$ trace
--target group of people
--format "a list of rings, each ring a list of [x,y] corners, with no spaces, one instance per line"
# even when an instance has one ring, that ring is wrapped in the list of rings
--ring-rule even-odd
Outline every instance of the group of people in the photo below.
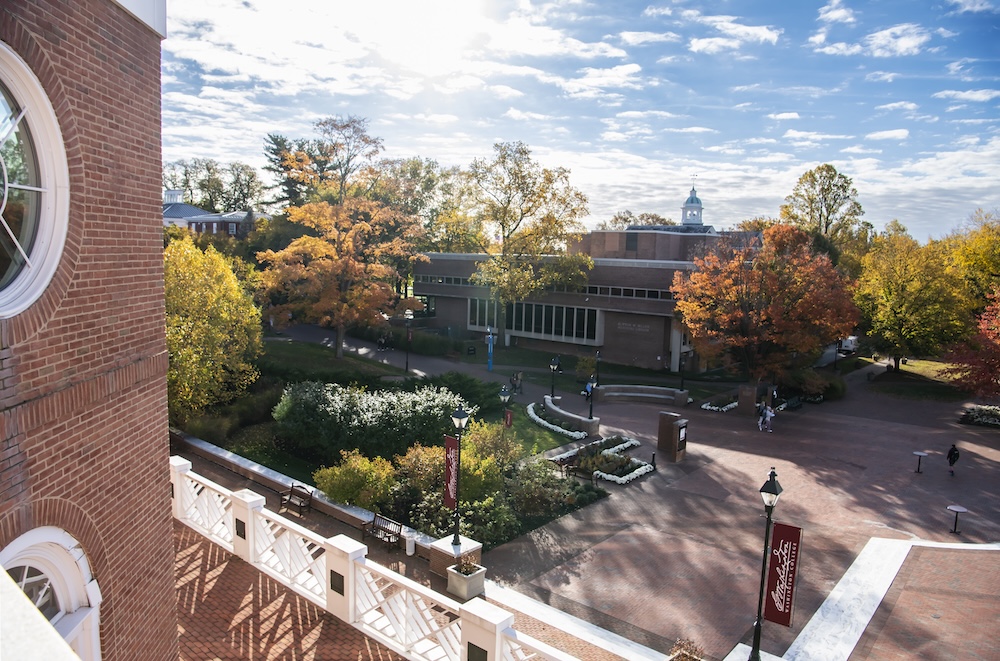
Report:
[[[523,394],[523,372],[519,371],[515,371],[510,378],[511,394]]]
[[[758,406],[758,418],[757,422],[759,431],[764,431],[773,432],[772,421],[776,414],[775,410],[771,405],[764,402],[761,402]]]

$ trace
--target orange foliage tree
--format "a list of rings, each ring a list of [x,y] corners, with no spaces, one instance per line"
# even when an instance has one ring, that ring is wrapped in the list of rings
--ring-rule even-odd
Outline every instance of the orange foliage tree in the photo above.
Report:
[[[338,340],[337,356],[342,357],[343,337],[347,326],[357,323],[376,326],[384,323],[383,313],[391,313],[398,305],[393,287],[399,275],[391,262],[400,258],[416,258],[412,241],[420,229],[414,220],[378,203],[360,198],[347,198],[341,205],[321,201],[287,209],[289,221],[306,226],[310,234],[296,239],[284,250],[258,252],[258,260],[267,267],[262,275],[262,294],[267,306],[266,311],[279,326],[289,322],[312,323],[336,329]],[[403,306],[413,308],[419,305],[413,301],[402,301]]]
[[[729,354],[755,378],[771,377],[779,381],[790,370],[812,364],[822,347],[851,332],[860,316],[849,294],[847,280],[835,269],[828,256],[813,252],[810,235],[789,225],[774,225],[764,231],[762,240],[742,234],[722,238],[702,257],[695,259],[693,271],[676,271],[673,284],[676,304],[696,346],[703,355]]]

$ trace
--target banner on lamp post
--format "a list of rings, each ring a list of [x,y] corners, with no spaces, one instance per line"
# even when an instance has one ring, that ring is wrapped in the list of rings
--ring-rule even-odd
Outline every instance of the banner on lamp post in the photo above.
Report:
[[[794,589],[800,553],[802,528],[780,523],[774,523],[767,578],[764,612],[764,619],[787,627],[791,626]]]
[[[459,450],[458,439],[455,437],[445,435],[446,466],[445,483],[445,489],[443,497],[445,507],[452,510],[457,509],[458,483],[458,454]]]
[[[510,409],[505,409],[504,416],[504,424],[506,428],[512,427],[513,419],[513,411]]]

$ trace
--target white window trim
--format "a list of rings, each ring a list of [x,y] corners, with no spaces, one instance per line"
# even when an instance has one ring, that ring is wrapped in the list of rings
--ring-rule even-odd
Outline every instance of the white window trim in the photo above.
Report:
[[[30,130],[38,163],[42,189],[38,232],[30,254],[32,266],[26,267],[7,287],[0,291],[0,318],[10,318],[24,311],[40,298],[51,281],[60,262],[68,229],[69,205],[69,169],[61,130],[54,110],[40,82],[28,66],[7,44],[0,42],[0,78],[22,108],[28,109],[25,119]]]
[[[35,566],[49,577],[63,613],[52,625],[83,661],[101,661],[99,626],[99,608],[102,598],[100,588],[92,573],[85,553],[79,542],[70,534],[58,527],[44,526],[26,532],[0,550],[0,564],[4,569],[24,565]]]

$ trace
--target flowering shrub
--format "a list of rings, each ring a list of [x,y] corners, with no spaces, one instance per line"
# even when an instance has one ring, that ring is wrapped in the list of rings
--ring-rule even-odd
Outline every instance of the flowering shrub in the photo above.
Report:
[[[654,470],[652,465],[634,458],[625,457],[621,453],[629,448],[639,446],[639,441],[627,437],[615,436],[589,443],[579,448],[551,457],[550,460],[558,462],[569,462],[577,464],[586,470],[592,470],[595,477],[620,484],[625,484]]]
[[[719,412],[727,412],[737,407],[738,405],[738,401],[734,401],[721,406],[711,402],[706,402],[701,405],[701,409]]]
[[[589,435],[585,432],[568,430],[548,422],[539,417],[534,411],[535,403],[531,403],[526,407],[526,411],[529,418],[536,424],[551,431],[561,434],[575,440],[582,440]]]
[[[960,421],[965,424],[1000,427],[1000,406],[996,406],[976,405],[964,411]]]

